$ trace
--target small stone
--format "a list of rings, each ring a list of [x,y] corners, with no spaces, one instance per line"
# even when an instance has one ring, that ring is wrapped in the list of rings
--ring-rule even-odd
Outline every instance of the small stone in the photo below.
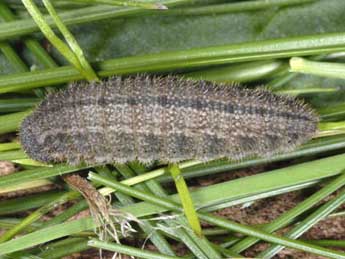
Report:
[[[14,164],[8,161],[0,161],[0,176],[3,176],[8,175],[15,172],[16,170],[16,168]]]

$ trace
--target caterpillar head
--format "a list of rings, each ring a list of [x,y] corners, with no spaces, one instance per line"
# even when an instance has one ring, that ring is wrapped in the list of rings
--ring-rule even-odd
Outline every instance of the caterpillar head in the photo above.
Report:
[[[20,141],[23,149],[28,156],[33,159],[39,161],[43,162],[47,162],[52,161],[52,159],[49,154],[48,152],[42,152],[45,148],[43,143],[40,141],[41,137],[40,137],[42,133],[40,128],[37,124],[37,120],[35,118],[36,114],[34,113],[30,115],[23,120],[21,124],[19,137],[20,135]]]

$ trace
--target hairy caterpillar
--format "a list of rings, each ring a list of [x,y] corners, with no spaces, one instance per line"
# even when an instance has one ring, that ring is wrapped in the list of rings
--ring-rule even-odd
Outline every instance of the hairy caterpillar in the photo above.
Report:
[[[21,126],[20,137],[23,148],[31,158],[45,162],[59,162],[66,161],[71,164],[78,164],[84,162],[90,164],[100,164],[114,162],[122,163],[134,160],[145,162],[156,160],[175,162],[188,159],[208,160],[225,157],[235,160],[251,156],[269,156],[276,153],[288,151],[311,138],[317,130],[318,116],[302,102],[290,97],[275,95],[265,90],[251,90],[229,85],[217,84],[204,81],[197,82],[171,76],[163,77],[138,76],[126,78],[116,77],[97,83],[74,83],[66,90],[49,95],[30,116],[24,119]]]

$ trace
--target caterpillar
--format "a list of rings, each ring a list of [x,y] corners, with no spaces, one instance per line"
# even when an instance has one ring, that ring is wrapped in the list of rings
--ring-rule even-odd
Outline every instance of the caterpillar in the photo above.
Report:
[[[317,131],[318,117],[314,111],[301,101],[292,97],[276,95],[266,90],[258,89],[252,90],[233,85],[219,84],[206,81],[194,81],[173,76],[160,77],[156,76],[138,75],[126,78],[116,77],[95,83],[80,82],[72,83],[67,89],[49,95],[42,101],[34,112],[23,120],[19,135],[24,150],[31,158],[43,162],[66,162],[73,165],[84,163],[90,164],[123,163],[136,160],[146,163],[156,160],[171,163],[189,159],[205,161],[221,158],[236,160],[254,156],[265,157],[291,150],[310,139]]]

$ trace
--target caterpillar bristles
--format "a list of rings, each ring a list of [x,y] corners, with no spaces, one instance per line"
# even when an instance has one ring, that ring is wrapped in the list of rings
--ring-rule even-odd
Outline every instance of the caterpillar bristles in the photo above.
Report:
[[[135,160],[146,163],[156,160],[172,163],[190,159],[206,161],[218,158],[241,159],[245,157],[256,156],[263,157],[291,150],[310,139],[317,131],[318,116],[307,106],[295,98],[276,95],[266,90],[251,90],[232,85],[220,84],[204,81],[194,81],[172,76],[162,77],[140,75],[126,78],[115,77],[96,83],[79,82],[71,84],[68,89],[50,95],[39,105],[37,109],[22,122],[20,133],[21,143],[26,153],[33,159],[44,162],[61,162],[66,161],[70,164],[78,164],[83,162],[89,164],[122,163]]]

